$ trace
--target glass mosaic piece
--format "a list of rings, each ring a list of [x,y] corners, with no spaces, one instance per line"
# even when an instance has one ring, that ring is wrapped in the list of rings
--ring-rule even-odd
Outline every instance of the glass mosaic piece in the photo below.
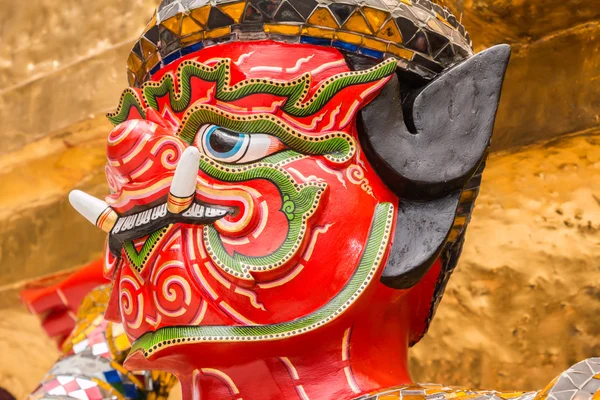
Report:
[[[235,23],[234,19],[232,18],[217,7],[213,7],[210,11],[207,24],[207,28],[211,30],[224,27],[229,26]]]
[[[394,19],[389,19],[383,26],[379,32],[378,31],[377,37],[389,41],[397,43],[402,43],[402,36],[398,28]]]
[[[407,43],[406,41],[406,47],[413,50],[417,51],[421,53],[429,54],[429,44],[427,36],[423,31],[419,30],[415,34]]]
[[[330,4],[329,7],[333,14],[336,18],[340,26],[345,24],[348,19],[353,13],[357,7],[356,5],[334,3],[336,4]]]
[[[157,26],[152,26],[144,35],[145,38],[152,43],[152,44],[157,45],[159,41],[159,30]]]
[[[261,11],[256,8],[252,4],[248,3],[246,7],[245,13],[243,19],[244,23],[257,23],[264,22],[264,18]]]
[[[183,14],[178,14],[161,23],[163,26],[168,29],[176,35],[179,36],[181,33],[181,22]]]
[[[314,10],[318,4],[316,0],[288,0],[288,3],[293,6],[304,19],[305,21],[309,17]]]
[[[264,15],[270,18],[274,16],[283,0],[251,0],[249,1],[257,7]]]
[[[235,2],[237,3],[227,4],[218,7],[221,11],[233,19],[236,24],[239,23],[244,12],[245,6],[245,2]]]
[[[133,49],[128,76],[131,86],[139,86],[163,65],[167,65],[179,57],[198,49],[232,41],[272,40],[290,43],[302,43],[335,47],[345,52],[357,53],[370,58],[381,59],[388,57],[398,58],[398,67],[409,70],[427,79],[431,79],[444,68],[472,54],[470,39],[464,28],[448,10],[431,4],[428,0],[339,0],[165,0]]]
[[[191,10],[191,11],[190,15],[202,26],[206,26],[207,24],[211,8],[210,6],[205,6],[198,8]]]
[[[404,17],[396,17],[396,24],[400,30],[402,37],[405,43],[409,41],[413,38],[418,29],[415,25],[414,22]]]
[[[286,2],[284,2],[279,9],[275,15],[273,19],[276,21],[289,22],[304,22],[304,18],[293,6]]]
[[[371,7],[363,7],[362,11],[368,22],[374,32],[378,32],[387,19],[389,14],[379,9]]]
[[[359,10],[357,10],[350,16],[342,27],[342,28],[353,32],[362,33],[369,35],[373,34],[372,30],[367,22],[365,18]]]
[[[321,7],[316,9],[308,21],[308,23],[314,25],[323,27],[334,28],[338,28],[339,26],[329,9],[325,7]]]
[[[142,37],[139,42],[142,55],[141,53],[141,58],[145,60],[146,60],[153,54],[157,51],[157,47],[152,43],[144,37]]]

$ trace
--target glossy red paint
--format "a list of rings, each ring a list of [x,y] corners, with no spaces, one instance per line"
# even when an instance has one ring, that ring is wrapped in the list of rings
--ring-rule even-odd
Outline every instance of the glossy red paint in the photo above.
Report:
[[[65,339],[71,332],[75,326],[76,320],[75,316],[82,301],[89,292],[98,286],[110,282],[102,275],[102,260],[97,260],[83,267],[75,272],[44,278],[37,281],[28,283],[26,287],[20,294],[21,300],[27,307],[31,313],[40,316],[42,327],[48,336],[55,339],[59,348]]]
[[[123,251],[120,262],[106,251],[105,274],[116,281],[107,318],[121,319],[132,341],[147,333],[174,326],[268,326],[298,320],[323,310],[351,281],[365,252],[377,205],[390,203],[396,212],[398,198],[383,184],[361,152],[356,129],[356,113],[373,99],[389,78],[344,87],[317,112],[304,117],[292,116],[281,109],[286,99],[272,94],[252,94],[231,102],[216,100],[216,82],[191,78],[191,105],[178,112],[167,95],[157,98],[157,110],[147,109],[145,121],[139,111],[133,111],[127,121],[116,127],[109,137],[107,174],[112,193],[106,200],[119,214],[135,213],[165,200],[180,156],[190,144],[179,136],[195,107],[200,105],[235,120],[268,119],[302,136],[307,143],[337,134],[357,149],[344,162],[334,162],[324,154],[302,153],[302,144],[293,149],[300,154],[272,167],[294,184],[323,187],[300,234],[289,239],[292,223],[285,211],[287,203],[279,184],[263,177],[236,182],[220,180],[203,168],[198,170],[196,201],[215,206],[233,207],[236,211],[213,225],[226,254],[257,258],[273,254],[292,239],[295,251],[274,267],[250,269],[247,275],[236,275],[221,266],[205,237],[205,226],[177,223],[164,229],[159,238],[145,236],[131,243],[139,251],[149,242],[155,243],[139,266]],[[132,353],[126,366],[136,369],[158,369],[175,373],[182,381],[185,399],[344,399],[410,381],[406,365],[408,344],[423,332],[440,271],[439,261],[420,284],[407,291],[392,290],[378,282],[394,235],[389,235],[374,278],[349,307],[336,318],[314,330],[279,340],[251,342],[229,341],[170,346],[147,358],[140,351]],[[340,51],[309,45],[256,42],[212,46],[181,59],[160,70],[152,79],[155,83],[175,74],[180,64],[193,59],[209,67],[230,58],[231,87],[248,80],[263,81],[285,85],[304,75],[312,79],[307,99],[332,77],[351,71]],[[269,147],[249,147],[249,153],[264,157],[289,149],[281,140],[269,138]],[[205,157],[210,157],[200,132],[193,141]]]

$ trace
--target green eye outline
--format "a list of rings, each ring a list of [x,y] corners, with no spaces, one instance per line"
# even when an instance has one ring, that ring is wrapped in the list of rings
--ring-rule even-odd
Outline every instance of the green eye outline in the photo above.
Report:
[[[255,134],[263,134],[272,136],[278,139],[288,148],[302,154],[309,155],[322,155],[334,163],[345,163],[353,157],[357,148],[355,140],[349,135],[343,132],[329,132],[319,137],[304,135],[271,114],[258,114],[243,116],[232,115],[210,105],[201,104],[191,107],[183,117],[182,124],[177,133],[179,137],[190,145],[194,143],[201,127],[205,125],[216,125],[235,132],[243,132],[250,135]]]

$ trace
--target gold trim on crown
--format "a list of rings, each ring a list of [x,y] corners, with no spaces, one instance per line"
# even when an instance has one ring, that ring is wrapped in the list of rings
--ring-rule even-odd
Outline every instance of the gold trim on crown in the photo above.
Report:
[[[448,10],[426,0],[176,0],[164,0],[130,53],[128,61],[128,76],[131,86],[139,86],[150,78],[156,71],[182,57],[206,47],[222,43],[262,40],[271,40],[293,43],[304,43],[334,47],[343,51],[377,59],[392,57],[397,58],[399,67],[429,79],[448,67],[473,54],[470,37],[464,28]]]

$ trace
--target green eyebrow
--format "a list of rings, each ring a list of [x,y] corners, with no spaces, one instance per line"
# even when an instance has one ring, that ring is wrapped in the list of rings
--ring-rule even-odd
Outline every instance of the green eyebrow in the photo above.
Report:
[[[136,90],[129,88],[123,92],[116,112],[107,114],[108,119],[116,126],[129,118],[132,108],[136,109],[142,117],[146,118],[144,110],[148,106],[158,111],[158,99],[169,94],[169,104],[175,112],[183,112],[189,107],[192,100],[192,79],[196,78],[208,82],[216,82],[216,91],[215,98],[220,101],[232,102],[254,94],[265,94],[278,96],[287,99],[281,109],[293,117],[304,117],[312,115],[320,110],[336,95],[346,87],[373,82],[387,77],[393,74],[397,67],[397,60],[390,58],[367,70],[346,72],[335,75],[323,82],[309,99],[305,100],[309,93],[312,81],[311,73],[307,73],[296,79],[288,82],[275,81],[266,79],[247,79],[230,87],[231,75],[231,60],[226,58],[215,65],[210,67],[193,60],[183,61],[176,71],[176,81],[172,73],[167,74],[158,82],[147,82],[142,86],[142,99]],[[175,81],[181,83],[176,86]]]

